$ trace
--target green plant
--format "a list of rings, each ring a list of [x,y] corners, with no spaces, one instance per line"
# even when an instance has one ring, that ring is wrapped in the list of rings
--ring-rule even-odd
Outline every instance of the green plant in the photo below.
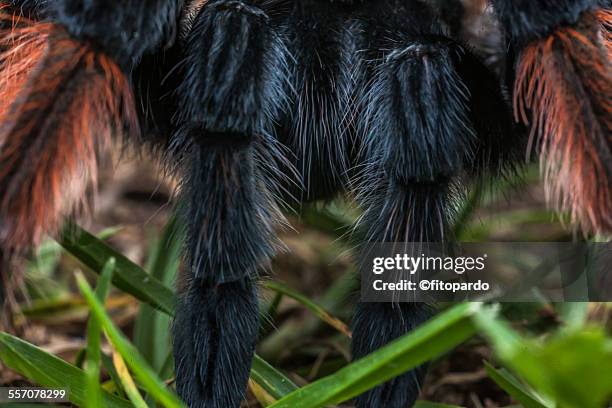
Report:
[[[363,359],[351,363],[344,357],[325,358],[318,345],[304,340],[323,330],[335,348],[346,351],[350,334],[342,299],[355,289],[354,270],[350,269],[321,296],[313,299],[280,282],[263,281],[262,286],[272,294],[270,301],[262,304],[262,336],[260,351],[272,364],[257,355],[253,361],[250,385],[252,393],[262,406],[312,408],[344,403],[362,392],[429,360],[440,359],[466,341],[485,343],[494,351],[494,362],[483,362],[488,377],[525,408],[602,408],[612,395],[612,377],[607,370],[612,364],[612,339],[603,328],[587,322],[588,304],[563,304],[556,313],[561,322],[545,330],[529,330],[515,325],[506,317],[516,313],[521,321],[543,310],[556,310],[552,305],[508,306],[502,315],[498,306],[475,303],[451,306],[423,326]],[[54,292],[42,294],[21,311],[30,318],[53,319],[62,314],[90,314],[87,326],[87,344],[71,363],[7,333],[0,333],[0,361],[32,382],[46,387],[69,388],[70,401],[76,405],[90,407],[108,407],[183,406],[173,391],[173,366],[169,330],[176,302],[172,284],[179,269],[182,231],[173,219],[150,249],[149,261],[142,268],[104,242],[117,231],[106,231],[96,236],[75,225],[69,225],[57,244],[46,244],[32,264],[42,272],[36,279],[53,280],[45,276],[57,266],[63,250],[84,266],[89,278],[77,271],[75,275],[80,296],[61,286],[52,286]],[[302,211],[308,226],[344,241],[353,219],[342,218],[332,205],[324,209],[309,206]],[[462,239],[487,236],[493,228],[488,220],[475,222],[472,215],[479,203],[490,199],[484,189],[476,189],[461,211],[455,233]],[[113,321],[112,306],[126,303],[139,305],[131,340]],[[301,349],[300,359],[316,355],[317,362],[285,371],[275,367],[282,359],[279,350],[294,354],[298,344]],[[298,324],[287,323],[275,328],[281,304],[292,303],[307,313]],[[417,408],[453,408],[452,406],[421,401]],[[95,290],[89,285],[95,281]]]

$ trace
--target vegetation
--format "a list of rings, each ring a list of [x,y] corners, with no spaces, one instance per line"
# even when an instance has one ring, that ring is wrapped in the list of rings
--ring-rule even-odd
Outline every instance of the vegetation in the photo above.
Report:
[[[262,327],[258,353],[253,362],[249,387],[250,407],[256,402],[263,407],[309,408],[347,404],[356,395],[427,361],[434,360],[431,376],[440,375],[456,352],[472,358],[480,355],[464,351],[483,346],[487,350],[485,361],[464,362],[459,370],[483,373],[478,379],[505,396],[490,399],[486,406],[522,406],[528,408],[599,408],[607,406],[612,395],[612,338],[607,329],[608,306],[579,303],[556,305],[547,303],[506,305],[471,303],[444,306],[438,315],[420,328],[359,361],[348,362],[350,306],[346,299],[356,289],[350,265],[321,295],[313,297],[276,280],[263,280],[262,284],[268,296],[261,304]],[[172,219],[148,251],[146,266],[140,267],[107,243],[120,229],[114,228],[95,235],[69,224],[58,243],[49,242],[42,246],[28,268],[27,279],[31,300],[15,311],[15,318],[55,322],[63,316],[88,316],[80,334],[85,341],[79,352],[63,358],[8,333],[0,333],[0,361],[30,383],[51,388],[69,388],[69,400],[75,405],[87,407],[181,407],[182,403],[173,391],[173,366],[169,325],[175,309],[174,281],[180,267],[181,229]],[[522,211],[507,210],[489,215],[481,210],[494,200],[485,190],[478,188],[463,206],[454,232],[463,240],[490,239],[493,230],[500,226],[524,223],[551,223],[551,213],[542,210]],[[351,212],[344,203],[302,209],[299,220],[308,228],[333,237],[334,249],[331,258],[342,256],[351,244],[345,241],[352,219]],[[420,401],[417,408],[451,408],[456,406]],[[49,282],[50,273],[59,268],[66,280]],[[127,322],[120,317],[125,308],[139,308]],[[509,191],[509,184],[494,186],[496,191]],[[313,342],[315,335],[324,338],[324,342]]]

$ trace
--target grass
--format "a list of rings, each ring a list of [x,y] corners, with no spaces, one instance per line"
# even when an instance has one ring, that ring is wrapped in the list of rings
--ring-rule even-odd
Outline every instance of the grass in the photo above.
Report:
[[[599,408],[607,406],[612,396],[612,339],[604,324],[589,318],[589,305],[585,303],[513,305],[467,303],[447,306],[435,317],[421,327],[361,360],[350,362],[348,358],[350,308],[344,300],[356,289],[353,269],[349,268],[319,296],[308,295],[287,283],[270,280],[261,283],[270,298],[261,304],[262,326],[258,354],[254,359],[249,383],[250,395],[262,407],[310,408],[348,404],[353,397],[427,361],[439,366],[461,348],[476,344],[490,350],[487,360],[477,363],[490,384],[506,394],[507,406],[523,406],[527,408]],[[148,260],[141,266],[131,261],[106,242],[120,230],[112,229],[95,235],[73,224],[68,225],[57,245],[47,242],[29,266],[32,286],[50,288],[31,292],[32,302],[18,310],[19,316],[50,322],[67,315],[87,318],[82,337],[86,339],[79,353],[65,359],[8,333],[0,333],[0,362],[32,383],[43,387],[69,388],[69,400],[79,407],[183,407],[173,388],[173,366],[169,326],[177,303],[173,283],[179,270],[182,232],[177,222],[172,219],[148,249]],[[466,202],[454,231],[461,239],[489,239],[500,224],[550,222],[551,215],[537,210],[527,213],[508,210],[497,216],[476,213],[492,199],[485,190],[479,189]],[[345,241],[354,217],[347,217],[342,202],[330,206],[305,208],[301,220],[309,230],[331,237],[337,247],[331,252],[330,258],[341,256],[352,243]],[[62,275],[70,274],[69,284],[45,285],[45,273],[65,265],[59,260],[68,256],[78,261]],[[455,408],[459,406],[419,400],[418,408]],[[127,328],[120,320],[120,311],[136,307]],[[541,327],[543,313],[554,314],[553,322]],[[495,186],[500,191],[509,186]]]

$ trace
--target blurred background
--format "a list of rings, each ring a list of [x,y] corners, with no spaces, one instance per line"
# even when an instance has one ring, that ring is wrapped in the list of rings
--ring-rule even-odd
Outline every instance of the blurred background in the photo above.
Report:
[[[351,245],[347,233],[360,212],[347,200],[339,199],[333,202],[304,207],[288,215],[292,228],[280,232],[288,250],[275,257],[272,276],[263,278],[262,311],[269,317],[263,323],[258,349],[259,355],[286,374],[298,387],[334,372],[348,363],[350,358],[349,331],[352,309],[358,289],[351,260]],[[140,158],[104,165],[94,214],[82,220],[81,225],[170,286],[174,285],[180,249],[179,239],[166,228],[173,214],[172,198],[175,186],[151,160]],[[28,260],[20,264],[23,278],[10,294],[10,316],[3,317],[10,322],[10,332],[71,363],[82,366],[89,310],[75,283],[75,271],[83,271],[94,286],[96,277],[83,264],[64,252],[58,243],[50,239]],[[566,241],[574,238],[546,208],[537,169],[529,168],[523,181],[511,180],[492,185],[490,189],[475,188],[462,205],[455,230],[462,241]],[[514,402],[487,374],[482,360],[494,361],[490,346],[478,336],[434,361],[422,393],[421,399],[471,408],[511,406]],[[169,331],[170,320],[127,294],[114,289],[106,302],[107,310],[112,319],[167,382],[172,385],[172,367]],[[545,336],[562,324],[562,311],[554,305],[542,303],[504,305],[504,314],[521,331]],[[601,326],[609,328],[609,307],[604,304],[586,305],[585,317]],[[31,384],[30,380],[0,364],[0,386],[23,386]],[[253,382],[245,407],[258,407],[263,397]],[[113,380],[110,370],[103,370],[101,381],[108,386]],[[104,340],[101,351],[110,353],[109,345]]]

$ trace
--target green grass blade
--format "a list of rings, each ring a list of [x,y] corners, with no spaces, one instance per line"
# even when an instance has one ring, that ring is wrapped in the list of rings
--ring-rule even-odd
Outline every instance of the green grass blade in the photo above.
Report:
[[[134,344],[149,363],[163,377],[162,369],[171,346],[170,331],[170,318],[166,315],[160,313],[154,308],[148,304],[142,304],[134,324]],[[166,286],[172,286],[179,267],[183,245],[183,231],[176,218],[172,218],[164,230],[159,240],[152,246],[146,268],[150,275]]]
[[[566,323],[567,330],[575,330],[580,328],[584,326],[588,318],[589,308],[589,302],[567,302],[559,305],[560,312],[562,320]]]
[[[475,329],[471,317],[481,305],[472,303],[458,305],[439,315],[407,335],[402,337],[367,356],[349,365],[332,375],[321,379],[290,394],[271,406],[275,408],[313,408],[342,403],[425,362],[446,352],[461,343],[475,334]]]
[[[88,320],[87,333],[87,351],[86,366],[87,390],[89,397],[85,406],[93,408],[102,408],[102,391],[99,384],[100,379],[101,357],[101,329],[100,322],[93,316]],[[110,292],[112,277],[116,263],[115,258],[110,258],[105,265],[96,287],[95,294],[100,303],[104,304],[107,297]]]
[[[124,360],[118,352],[114,351],[113,354],[113,363],[116,369],[123,388],[128,396],[130,400],[134,405],[135,408],[148,408],[147,404],[144,400],[137,388],[135,383],[129,372]]]
[[[163,363],[161,367],[159,375],[162,379],[169,378],[173,375],[174,369],[174,364],[173,351],[174,350],[170,349],[167,354]]]
[[[107,336],[115,349],[119,352],[138,379],[142,385],[154,399],[166,407],[173,408],[183,407],[182,403],[176,395],[169,391],[165,384],[160,380],[138,351],[115,326],[110,318],[83,277],[78,275],[77,282],[79,287],[90,307],[93,313],[99,320]]]
[[[276,282],[265,282],[263,286],[278,293],[282,294],[297,301],[308,309],[319,318],[345,335],[349,337],[351,336],[350,330],[346,324],[333,316],[322,307],[305,296],[283,285]]]
[[[274,295],[273,299],[265,305],[260,308],[260,316],[262,316],[261,322],[260,333],[260,338],[264,337],[275,329],[274,322],[280,305],[284,296],[283,294],[277,292]]]
[[[96,234],[97,237],[102,240],[108,240],[112,238],[124,230],[124,226],[120,225],[116,225],[104,229]]]
[[[110,392],[117,393],[123,398],[127,398],[125,391],[121,387],[121,381],[117,372],[115,368],[111,357],[106,354],[102,353],[101,357],[102,365],[108,374],[111,379],[103,384],[103,388]]]
[[[265,361],[257,356],[256,355],[252,363],[251,374],[251,378],[269,394],[277,400],[297,390],[298,388],[293,382],[283,375],[281,375],[278,371]]]
[[[512,330],[510,326],[498,318],[499,312],[499,305],[483,306],[474,316],[474,320],[480,331],[496,349],[497,353],[502,359],[511,360],[525,349],[524,341],[518,333]]]
[[[5,333],[0,333],[0,359],[4,365],[10,368],[42,386],[50,388],[60,388],[68,390],[68,399],[76,405],[84,406],[88,398],[86,387],[86,375],[84,371],[45,351],[20,339]],[[128,401],[105,392],[102,392],[103,407],[118,408],[129,408],[133,406]]]
[[[137,299],[150,305],[155,309],[172,317],[174,314],[177,301],[174,291],[157,279],[153,277],[138,265],[132,262],[88,232],[75,225],[71,225],[60,242],[65,250],[89,268],[93,273],[101,274],[105,260],[98,260],[103,257],[94,254],[101,253],[107,253],[111,257],[116,259],[115,273],[113,277],[113,284],[120,290],[133,296]]]
[[[96,237],[76,225],[70,224],[61,238],[60,243],[68,252],[93,271],[99,274],[107,260],[113,256],[116,260],[116,266],[113,278],[113,284],[124,292],[128,293],[158,309],[170,315],[174,313],[176,302],[174,294],[171,290],[156,279],[154,279],[140,267]]]
[[[151,275],[166,285],[171,285],[174,280],[181,260],[184,241],[184,230],[181,226],[177,218],[173,216],[166,226],[160,238],[152,250],[147,263],[147,270],[150,271]]]
[[[494,380],[497,384],[525,408],[555,408],[553,407],[544,405],[533,396],[529,390],[528,390],[507,372],[506,371],[497,369],[487,362],[485,362],[485,368],[490,378]]]

